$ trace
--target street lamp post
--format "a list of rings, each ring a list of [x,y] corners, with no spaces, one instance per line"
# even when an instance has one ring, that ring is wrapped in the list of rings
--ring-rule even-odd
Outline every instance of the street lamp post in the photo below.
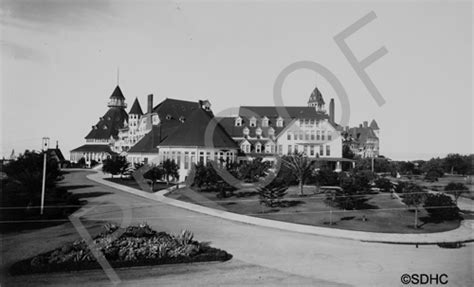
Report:
[[[42,140],[42,148],[44,156],[43,165],[42,185],[41,204],[40,210],[40,214],[43,215],[44,204],[45,192],[46,172],[47,152],[49,145],[49,138],[47,137],[43,137]]]

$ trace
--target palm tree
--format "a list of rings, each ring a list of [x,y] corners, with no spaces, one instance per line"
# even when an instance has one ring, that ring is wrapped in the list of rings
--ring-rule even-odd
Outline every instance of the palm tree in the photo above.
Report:
[[[312,173],[313,169],[313,162],[306,156],[302,153],[297,153],[290,155],[282,157],[282,163],[294,173],[298,181],[300,190],[300,196],[304,195],[303,187],[306,180]]]

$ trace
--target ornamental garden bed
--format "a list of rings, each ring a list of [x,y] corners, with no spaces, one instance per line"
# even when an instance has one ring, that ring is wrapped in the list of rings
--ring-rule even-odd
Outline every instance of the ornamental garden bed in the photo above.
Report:
[[[103,232],[93,238],[95,245],[112,267],[126,267],[152,265],[184,263],[215,261],[226,261],[232,258],[232,255],[222,250],[211,247],[208,242],[199,242],[193,239],[193,234],[185,230],[178,234],[170,234],[153,230],[146,224],[132,226],[122,229],[114,224],[105,224]],[[102,268],[92,253],[87,243],[83,240],[78,240],[53,250],[15,263],[9,268],[12,275],[86,270]]]

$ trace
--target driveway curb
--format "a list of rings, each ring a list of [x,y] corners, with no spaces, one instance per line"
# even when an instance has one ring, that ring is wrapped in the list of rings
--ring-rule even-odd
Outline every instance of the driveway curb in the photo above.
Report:
[[[89,174],[86,178],[107,186],[145,198],[177,207],[212,216],[243,223],[289,231],[328,237],[346,239],[367,242],[397,244],[430,244],[474,241],[474,220],[464,220],[457,229],[443,232],[418,234],[383,233],[354,231],[321,227],[291,223],[248,216],[210,208],[166,197],[165,195],[174,189],[174,187],[154,193],[147,192],[108,181],[104,179],[105,175],[100,172]]]

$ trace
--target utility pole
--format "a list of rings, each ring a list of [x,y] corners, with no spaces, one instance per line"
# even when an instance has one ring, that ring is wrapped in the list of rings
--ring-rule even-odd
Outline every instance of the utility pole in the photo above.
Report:
[[[371,161],[371,171],[374,172],[374,155],[372,152]]]
[[[49,138],[47,137],[43,137],[42,140],[42,148],[44,156],[43,165],[42,185],[41,204],[40,214],[43,215],[44,204],[45,190],[46,172],[47,152],[49,145]]]

